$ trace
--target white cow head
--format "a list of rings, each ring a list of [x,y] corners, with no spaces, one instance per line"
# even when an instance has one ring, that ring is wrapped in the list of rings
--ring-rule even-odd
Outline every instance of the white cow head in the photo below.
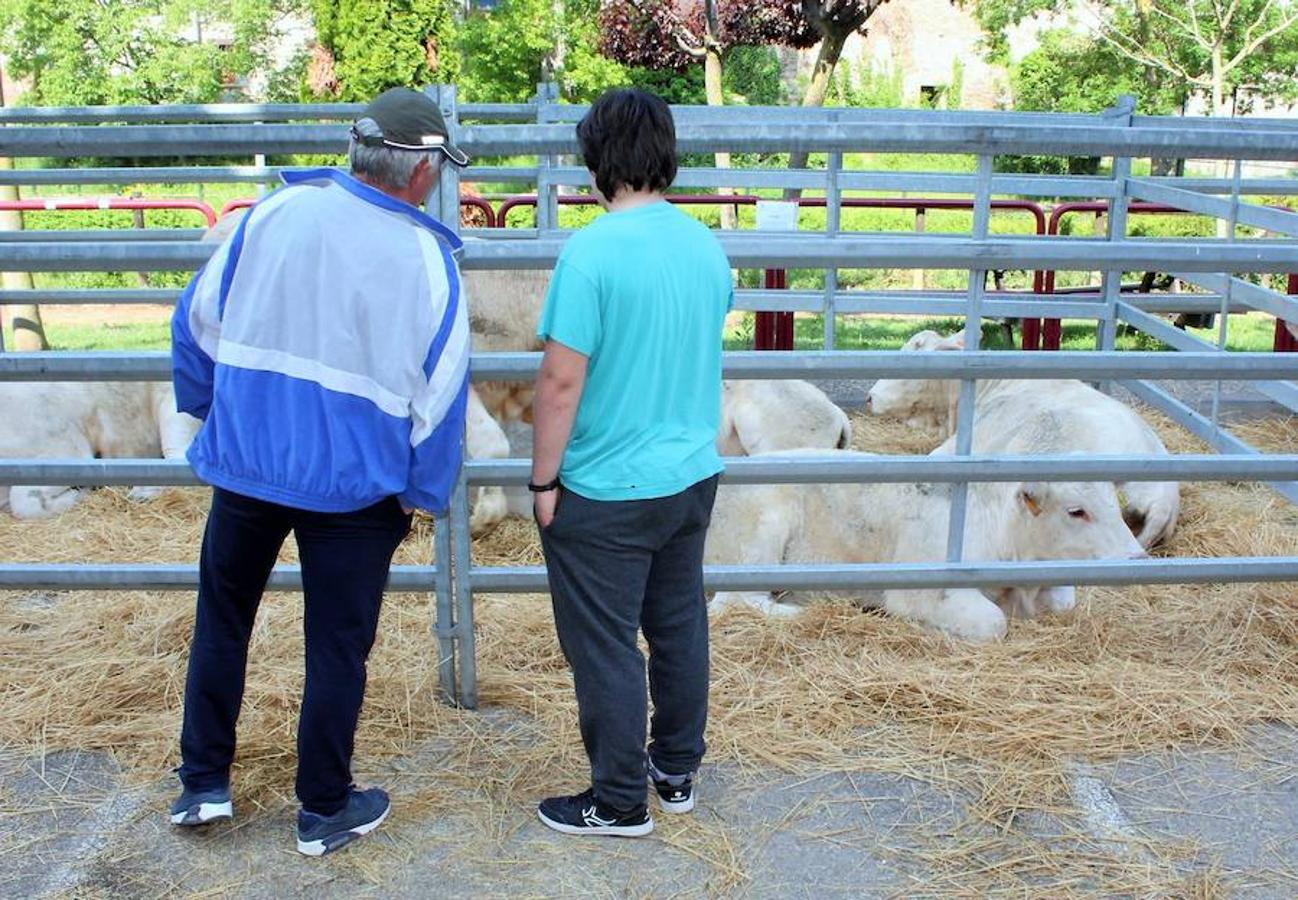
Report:
[[[939,424],[947,411],[949,403],[947,382],[936,379],[881,379],[874,384],[866,397],[866,410],[869,414],[894,417],[904,417],[933,424]],[[926,330],[913,335],[901,349],[908,351],[959,350],[964,348],[964,338],[962,332],[946,337],[930,330]]]
[[[1015,509],[1010,528],[1015,554],[1020,559],[1127,559],[1147,556],[1123,520],[1115,486],[1108,482],[1032,482],[1017,485],[1014,492]]]

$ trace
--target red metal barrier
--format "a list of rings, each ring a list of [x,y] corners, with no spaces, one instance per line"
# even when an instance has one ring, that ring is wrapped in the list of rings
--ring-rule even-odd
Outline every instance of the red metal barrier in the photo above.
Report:
[[[498,227],[495,211],[488,201],[480,197],[460,197],[460,207],[462,211],[466,208],[477,210],[483,214],[485,219],[485,227],[491,228]],[[221,209],[219,214],[222,218],[229,212],[250,207],[256,202],[256,198],[239,198],[227,202]]]
[[[172,209],[193,211],[203,215],[209,227],[215,223],[217,216],[210,206],[202,201],[194,199],[156,199],[108,197],[102,198],[36,198],[0,201],[0,211],[72,211],[123,210],[127,211]]]
[[[1284,320],[1277,319],[1275,325],[1275,335],[1273,348],[1275,352],[1298,352],[1298,338],[1292,333]],[[1298,272],[1288,275],[1287,292],[1291,295],[1298,295]],[[1298,322],[1294,322],[1294,326],[1298,328]]]
[[[1024,350],[1060,350],[1062,331],[1061,321],[1057,319],[1045,319],[1043,328],[1042,319],[1023,319],[1022,324],[1022,342]],[[1058,236],[1059,225],[1063,217],[1072,213],[1088,212],[1098,214],[1108,214],[1110,206],[1108,201],[1080,201],[1060,204],[1052,209],[1045,232],[1049,236]],[[1129,214],[1186,214],[1186,210],[1164,205],[1137,202],[1128,205]],[[1055,293],[1056,272],[1045,272],[1040,291],[1046,294]]]
[[[1040,319],[1029,320],[1025,319],[1023,323],[1023,349],[1034,349],[1059,350],[1062,330],[1060,319],[1045,319],[1043,334]],[[1085,212],[1107,215],[1110,204],[1106,201],[1064,203],[1057,206],[1051,212],[1046,233],[1050,236],[1058,236],[1059,223],[1066,214]],[[1181,208],[1153,203],[1130,203],[1128,209],[1129,213],[1145,215],[1198,215]],[[1290,334],[1281,321],[1276,321],[1275,350],[1298,350],[1298,340]],[[1055,293],[1055,272],[1046,272],[1043,293],[1050,294]],[[1290,275],[1288,288],[1289,294],[1298,294],[1298,274]],[[1030,334],[1032,339],[1032,346],[1028,346]],[[1285,209],[1287,207],[1278,206],[1272,208]]]
[[[976,206],[973,200],[934,198],[873,198],[845,197],[840,200],[841,208],[909,209],[921,215],[928,210],[971,210]],[[790,312],[758,312],[755,317],[754,348],[759,350],[774,349],[793,350],[794,314]],[[763,198],[752,195],[698,195],[670,194],[665,198],[670,202],[683,205],[754,205]],[[1032,214],[1038,235],[1043,235],[1047,226],[1045,212],[1038,204],[1024,200],[992,200],[992,210],[1019,210]],[[517,207],[535,207],[537,200],[534,194],[508,198],[501,205],[497,214],[498,227],[507,227],[508,212]],[[780,269],[767,269],[765,273],[765,288],[780,289],[787,287],[786,272]],[[560,205],[594,205],[597,201],[589,195],[563,195],[557,198]],[[824,197],[802,197],[795,201],[800,208],[827,208],[828,200]],[[1045,272],[1034,272],[1033,291],[1042,294]]]

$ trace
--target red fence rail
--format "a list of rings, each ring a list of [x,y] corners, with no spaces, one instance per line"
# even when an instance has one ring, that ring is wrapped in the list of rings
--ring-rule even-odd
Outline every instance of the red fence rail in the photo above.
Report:
[[[31,198],[24,200],[0,200],[0,211],[84,211],[107,210],[139,211],[156,210],[191,210],[203,216],[208,226],[215,224],[217,216],[212,207],[200,200],[180,198],[158,199],[105,197],[101,198]]]
[[[870,198],[846,197],[840,200],[841,208],[905,209],[914,211],[918,217],[929,210],[973,210],[974,200],[938,198]],[[758,312],[755,317],[754,348],[760,350],[775,349],[792,351],[794,343],[794,314],[790,312]],[[666,199],[670,202],[682,205],[710,205],[723,206],[754,205],[763,198],[752,195],[705,195],[671,194]],[[1047,222],[1045,211],[1038,204],[1024,200],[993,200],[990,205],[994,211],[1022,211],[1032,215],[1038,236],[1045,233]],[[507,227],[508,212],[516,208],[536,206],[537,199],[533,194],[509,198],[502,203],[497,214],[499,227]],[[781,289],[787,287],[787,273],[781,269],[767,269],[763,282],[767,289]],[[593,205],[598,201],[587,195],[565,195],[558,198],[559,205],[578,206]],[[828,204],[826,197],[803,197],[793,201],[801,208],[826,208]],[[1042,293],[1045,273],[1035,271],[1033,291]]]

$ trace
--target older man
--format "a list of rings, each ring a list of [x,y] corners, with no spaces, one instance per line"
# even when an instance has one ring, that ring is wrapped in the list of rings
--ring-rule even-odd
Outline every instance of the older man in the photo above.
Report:
[[[461,245],[454,233],[416,208],[435,184],[443,162],[464,166],[468,159],[452,144],[437,104],[419,92],[394,88],[375,99],[351,129],[350,176],[330,168],[287,175],[283,186],[258,203],[189,284],[173,317],[173,366],[178,407],[204,420],[188,456],[198,476],[215,488],[201,552],[197,613],[185,693],[179,774],[184,790],[170,810],[174,825],[200,825],[232,816],[230,777],[249,641],[259,601],[284,539],[293,531],[302,564],[306,671],[298,735],[298,850],[313,857],[327,853],[378,827],[391,807],[384,790],[354,788],[350,767],[370,652],[392,555],[408,530],[412,509],[444,510],[462,457],[470,333],[454,255]]]

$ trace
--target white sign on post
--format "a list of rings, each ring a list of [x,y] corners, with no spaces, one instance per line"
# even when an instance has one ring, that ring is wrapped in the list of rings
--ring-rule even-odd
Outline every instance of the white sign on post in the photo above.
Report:
[[[774,231],[797,231],[798,205],[792,201],[769,200],[758,200],[756,204],[756,226],[757,230]]]

